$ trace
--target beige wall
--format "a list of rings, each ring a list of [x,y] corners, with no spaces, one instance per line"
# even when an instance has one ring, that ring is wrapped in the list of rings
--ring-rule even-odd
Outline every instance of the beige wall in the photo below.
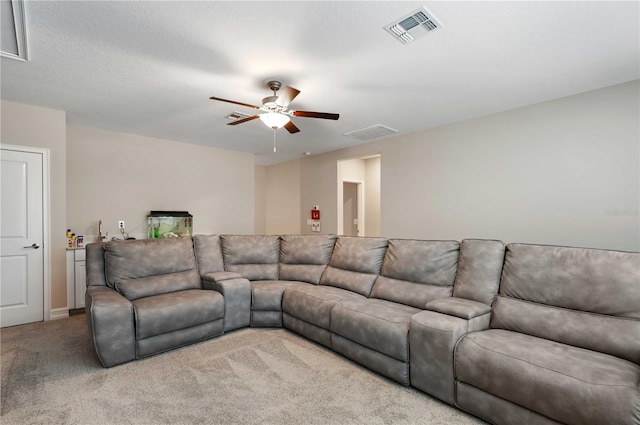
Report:
[[[50,153],[50,233],[51,255],[51,284],[50,288],[51,302],[50,309],[63,308],[67,306],[66,289],[66,195],[66,112],[3,101],[0,105],[1,127],[1,143],[49,149]]]
[[[497,238],[505,241],[582,246],[636,251],[640,249],[638,212],[640,186],[638,81],[439,128],[425,133],[398,138],[384,150],[382,167],[384,202],[382,208],[382,229],[388,236],[445,239],[476,238]],[[616,216],[607,212],[617,210],[632,211],[628,216]]]
[[[255,181],[254,187],[255,189],[255,234],[262,235],[266,234],[266,191],[267,167],[256,165],[254,173]]]
[[[301,188],[301,205],[303,211],[310,210],[313,205],[320,205],[322,233],[337,234],[338,224],[337,204],[338,194],[338,162],[348,159],[367,157],[381,153],[383,142],[377,142],[351,148],[334,151],[319,155],[303,158],[301,162],[300,182]],[[303,234],[311,234],[310,226],[302,225]],[[303,214],[300,222],[306,224],[307,214]]]
[[[427,131],[302,159],[300,177],[302,210],[321,204],[323,233],[337,232],[337,180],[337,161],[381,153],[381,194],[381,235],[388,237],[437,239],[494,238],[509,242],[543,243],[638,251],[640,228],[638,210],[640,206],[639,123],[639,82],[636,81],[450,125]],[[310,233],[306,226],[302,226],[303,233]]]
[[[67,126],[67,205],[68,225],[78,234],[97,236],[98,220],[102,219],[105,230],[112,236],[120,236],[117,227],[118,220],[125,220],[127,232],[133,237],[142,238],[147,236],[146,217],[150,210],[188,210],[193,216],[193,234],[231,233],[238,234],[252,234],[254,230],[254,160],[251,154],[227,151],[203,146],[76,126]]]
[[[265,206],[266,216],[265,234],[300,234],[301,230],[300,177],[300,160],[294,160],[271,166],[266,168]]]
[[[381,196],[380,187],[381,183],[380,176],[381,161],[379,157],[365,159],[365,180],[366,184],[365,189],[365,235],[371,237],[381,236],[381,230],[380,226],[381,214],[380,208],[381,204]]]

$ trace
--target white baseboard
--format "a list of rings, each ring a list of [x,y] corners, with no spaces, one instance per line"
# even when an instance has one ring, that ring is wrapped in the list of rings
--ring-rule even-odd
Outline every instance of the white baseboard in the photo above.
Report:
[[[54,320],[68,318],[69,316],[69,312],[67,307],[62,308],[51,309],[50,312],[50,320]]]

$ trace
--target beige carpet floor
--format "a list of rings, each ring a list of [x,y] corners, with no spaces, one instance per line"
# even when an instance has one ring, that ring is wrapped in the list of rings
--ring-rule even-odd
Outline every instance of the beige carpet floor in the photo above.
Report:
[[[152,357],[107,369],[101,367],[89,339],[84,313],[65,319],[7,328],[0,331],[1,389],[0,423],[4,425],[23,424],[344,424],[479,424],[483,422],[422,393],[387,380],[322,347],[282,329],[246,329],[230,333],[218,338]]]

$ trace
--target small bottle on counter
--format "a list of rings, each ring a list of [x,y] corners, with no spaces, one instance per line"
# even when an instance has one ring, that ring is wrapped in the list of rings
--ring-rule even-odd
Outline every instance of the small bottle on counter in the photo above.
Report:
[[[80,248],[84,246],[84,239],[83,235],[78,235],[76,241],[76,245],[79,249]]]

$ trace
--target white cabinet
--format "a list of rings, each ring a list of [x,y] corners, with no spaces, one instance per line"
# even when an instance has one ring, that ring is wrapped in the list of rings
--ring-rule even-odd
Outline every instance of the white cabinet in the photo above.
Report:
[[[85,254],[85,248],[69,248],[66,255],[67,275],[67,297],[69,310],[73,309],[84,308],[85,304],[86,281]]]

